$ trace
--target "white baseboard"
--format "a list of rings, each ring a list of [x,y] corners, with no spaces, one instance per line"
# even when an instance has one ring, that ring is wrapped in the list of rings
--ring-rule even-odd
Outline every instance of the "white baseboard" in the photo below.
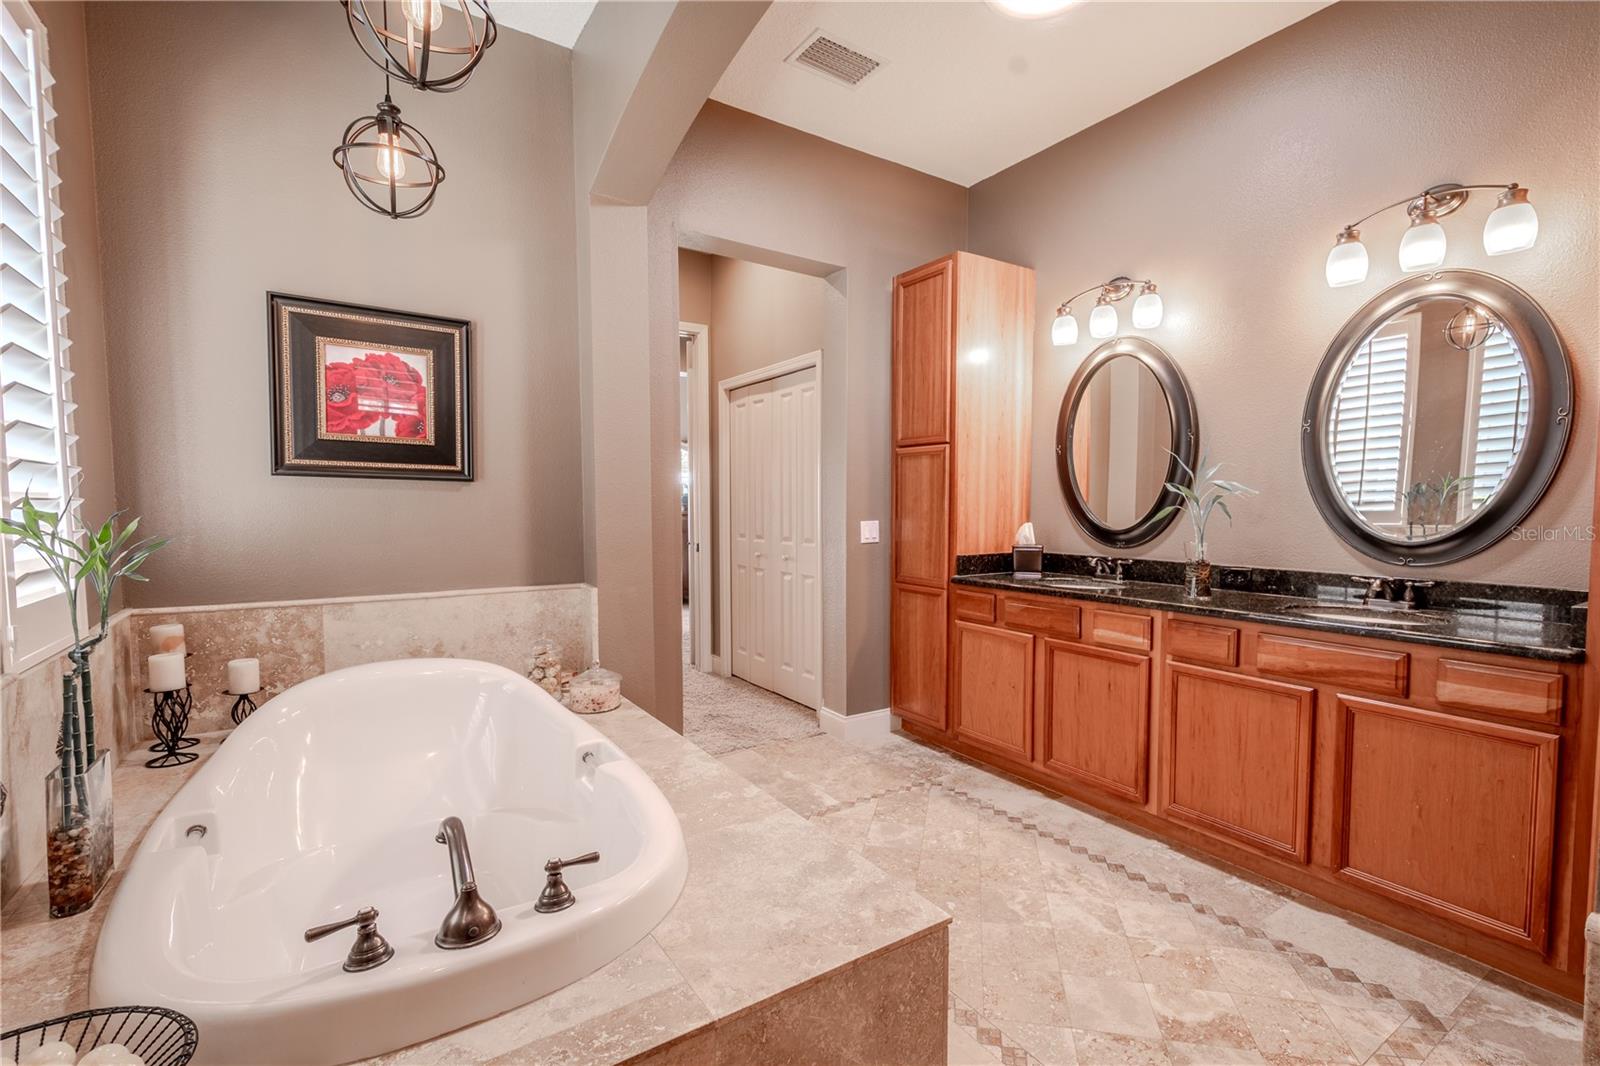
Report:
[[[839,739],[855,743],[875,743],[887,738],[891,732],[891,713],[887,707],[864,713],[848,715],[823,707],[818,710],[818,723],[823,732]]]
[[[710,673],[719,676],[730,676],[724,668],[722,657],[714,654],[710,658]]]

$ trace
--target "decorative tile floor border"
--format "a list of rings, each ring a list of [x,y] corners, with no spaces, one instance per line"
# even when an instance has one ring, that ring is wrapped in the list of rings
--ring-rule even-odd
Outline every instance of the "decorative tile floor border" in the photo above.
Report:
[[[1154,894],[1190,908],[1193,912],[1239,932],[1248,939],[1264,942],[1276,952],[1309,968],[1323,970],[1338,982],[1359,988],[1372,999],[1393,1002],[1407,1010],[1412,1021],[1421,1028],[1436,1033],[1446,1032],[1450,1028],[1425,1005],[1415,1000],[1398,998],[1386,985],[1365,980],[1352,970],[1331,966],[1320,955],[1302,950],[1290,941],[1270,937],[1267,933],[1232,916],[1220,913],[1209,905],[1193,899],[1186,893],[1171,890],[1167,885],[1076,843],[1066,836],[1010,813],[988,801],[935,780],[930,788],[960,798],[990,816],[1002,819],[1010,825],[1036,834]]]
[[[1039,1066],[1039,1061],[975,1009],[952,993],[949,997],[952,1020],[979,1044],[995,1050],[1004,1066]]]

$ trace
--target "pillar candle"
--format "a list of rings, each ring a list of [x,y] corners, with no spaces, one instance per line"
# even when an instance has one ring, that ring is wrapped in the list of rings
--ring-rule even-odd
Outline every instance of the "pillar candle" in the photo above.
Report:
[[[181,689],[186,686],[185,665],[185,657],[183,652],[167,652],[154,654],[148,657],[148,665],[149,689],[154,692],[165,692]]]
[[[181,655],[186,653],[186,646],[184,626],[180,624],[161,624],[151,626],[149,632],[151,653],[167,653],[176,652]]]
[[[253,693],[261,688],[259,659],[253,658],[242,658],[229,661],[227,665],[228,692],[235,695]]]

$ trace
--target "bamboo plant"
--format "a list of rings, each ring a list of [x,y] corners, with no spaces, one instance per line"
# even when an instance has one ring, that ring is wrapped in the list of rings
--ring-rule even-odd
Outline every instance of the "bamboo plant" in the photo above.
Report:
[[[96,530],[75,534],[67,517],[75,504],[69,496],[59,512],[41,509],[25,494],[14,515],[0,517],[0,530],[35,552],[64,591],[74,642],[66,654],[73,670],[63,675],[63,711],[58,742],[63,786],[62,829],[68,828],[76,819],[89,817],[88,799],[82,778],[97,758],[90,660],[92,650],[107,637],[113,592],[119,580],[147,581],[138,571],[148,557],[167,543],[165,537],[134,538],[140,522],[136,517],[119,529],[118,524],[124,512],[115,512]],[[94,627],[86,636],[81,627],[79,605],[85,580],[98,613]],[[76,782],[75,794],[67,785]]]
[[[1216,478],[1223,464],[1210,465],[1203,454],[1194,470],[1173,452],[1174,459],[1187,477],[1187,484],[1179,482],[1168,482],[1165,487],[1180,497],[1180,502],[1161,509],[1155,517],[1160,518],[1181,510],[1188,515],[1194,536],[1193,547],[1196,560],[1209,560],[1206,542],[1207,525],[1214,510],[1220,510],[1232,523],[1233,517],[1227,502],[1227,497],[1257,495],[1257,490],[1235,481]]]

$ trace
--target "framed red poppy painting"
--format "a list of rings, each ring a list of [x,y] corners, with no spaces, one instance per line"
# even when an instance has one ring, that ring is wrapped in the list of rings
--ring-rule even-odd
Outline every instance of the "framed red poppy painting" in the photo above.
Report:
[[[472,480],[468,321],[269,293],[274,474],[325,476]]]

